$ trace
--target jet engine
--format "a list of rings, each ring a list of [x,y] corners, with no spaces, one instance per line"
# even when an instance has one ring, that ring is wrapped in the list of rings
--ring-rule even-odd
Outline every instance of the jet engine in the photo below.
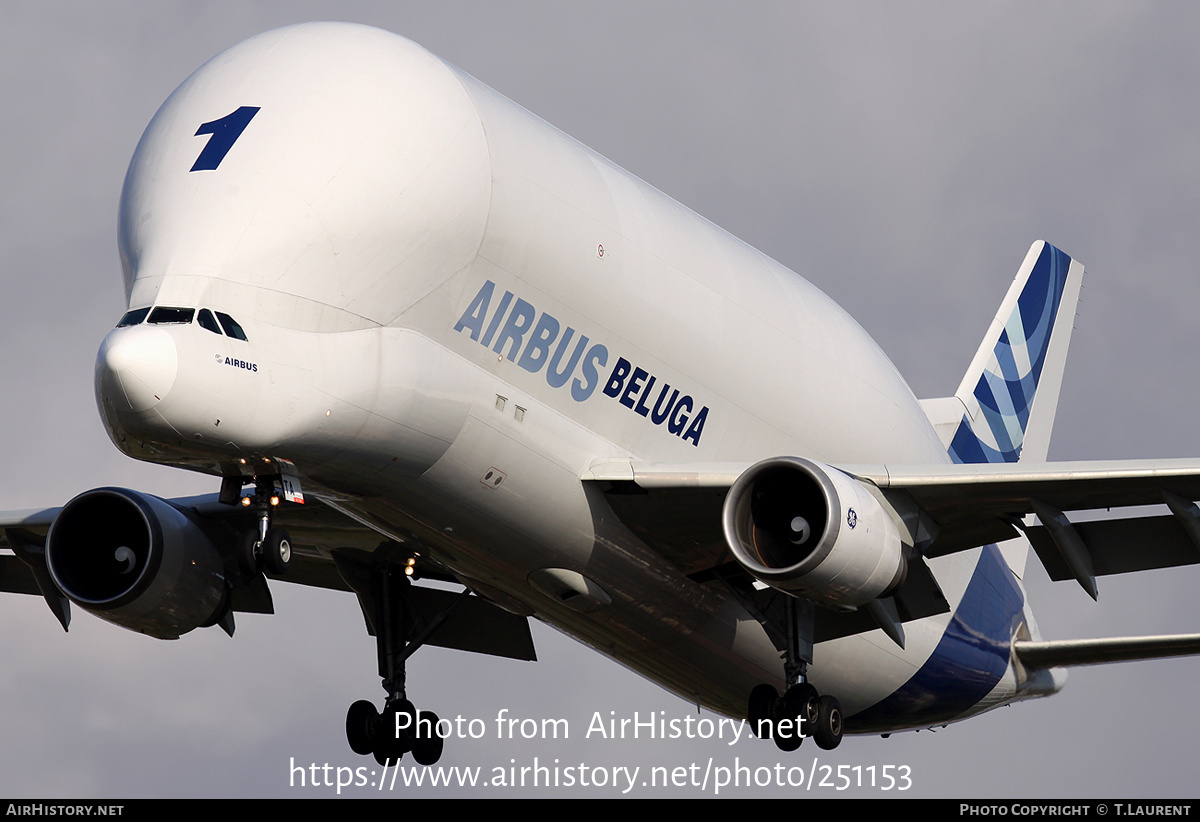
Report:
[[[212,624],[224,613],[228,589],[222,557],[202,530],[180,511],[159,498],[120,488],[101,488],[76,496],[62,509],[50,528],[46,544],[46,562],[54,583],[72,601],[101,618],[131,630],[171,640],[195,628]]]
[[[862,482],[839,470],[797,456],[767,459],[746,470],[732,485],[724,502],[723,523],[725,538],[736,559],[755,578],[781,591],[837,609],[854,608],[891,593],[902,583],[907,570],[900,532],[892,516]]]

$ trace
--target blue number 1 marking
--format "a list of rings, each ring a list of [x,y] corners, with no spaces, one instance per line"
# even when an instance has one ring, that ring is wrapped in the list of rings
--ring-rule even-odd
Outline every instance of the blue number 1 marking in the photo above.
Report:
[[[194,136],[205,134],[212,135],[189,171],[206,170],[215,170],[220,164],[250,122],[260,109],[259,107],[242,106],[227,116],[201,125]]]

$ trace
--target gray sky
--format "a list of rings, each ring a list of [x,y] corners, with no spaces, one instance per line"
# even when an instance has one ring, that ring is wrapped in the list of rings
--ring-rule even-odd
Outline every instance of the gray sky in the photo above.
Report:
[[[952,393],[1029,243],[1043,237],[1087,263],[1088,272],[1051,454],[1056,459],[1200,456],[1192,349],[1197,341],[1200,191],[1199,10],[1185,3],[741,3],[734,6],[702,3],[77,3],[8,1],[0,5],[0,163],[1,338],[4,344],[6,402],[0,404],[4,508],[56,505],[93,486],[122,485],[162,495],[216,491],[214,480],[133,463],[109,445],[95,410],[90,373],[99,342],[124,309],[115,244],[116,204],[128,159],[144,126],[172,89],[211,55],[265,29],[302,20],[343,19],[379,25],[421,43],[813,281],[847,308],[881,342],[920,397]],[[344,743],[343,712],[356,698],[381,699],[373,649],[352,596],[275,586],[276,616],[241,616],[234,640],[211,628],[168,643],[129,634],[78,611],[68,635],[35,598],[1,597],[0,796],[331,796],[333,790],[290,787],[289,764],[373,765]],[[541,662],[531,665],[428,648],[409,665],[409,691],[419,707],[488,720],[485,739],[449,741],[441,764],[483,767],[540,764],[608,766],[768,765],[909,765],[916,796],[1194,797],[1200,661],[1176,660],[1073,670],[1064,692],[931,733],[850,738],[833,754],[809,744],[787,757],[768,743],[642,740],[635,744],[583,738],[593,712],[687,717],[695,709],[554,631],[535,628]],[[1101,581],[1099,605],[1071,583],[1050,584],[1034,562],[1026,583],[1046,638],[1200,631],[1194,567]],[[569,719],[570,741],[498,741],[492,720],[503,707],[513,716]],[[616,795],[609,787],[561,791],[565,796]],[[722,795],[789,795],[795,791],[750,788]],[[480,794],[439,788],[437,796]]]

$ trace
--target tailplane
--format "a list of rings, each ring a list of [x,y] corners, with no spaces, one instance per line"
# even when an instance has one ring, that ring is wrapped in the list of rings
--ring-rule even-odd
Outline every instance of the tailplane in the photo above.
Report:
[[[1055,641],[1039,641],[1017,640],[1013,646],[1016,655],[1027,668],[1041,669],[1059,666],[1074,666],[1186,656],[1200,655],[1200,634],[1172,635]]]

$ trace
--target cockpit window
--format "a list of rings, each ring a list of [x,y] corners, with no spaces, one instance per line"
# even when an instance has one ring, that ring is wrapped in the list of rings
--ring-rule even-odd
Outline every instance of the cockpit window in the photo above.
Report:
[[[151,324],[189,324],[192,320],[196,310],[192,308],[186,308],[164,307],[160,306],[153,309],[147,321]]]
[[[211,312],[207,309],[201,309],[198,314],[197,319],[198,324],[203,328],[218,335],[222,334],[221,330]]]
[[[227,335],[233,338],[243,341],[247,341],[247,338],[241,326],[229,315],[222,312],[215,312],[216,316],[219,320],[222,327]]]
[[[195,316],[199,325],[208,331],[219,335],[223,334],[242,341],[249,341],[241,325],[229,315],[222,312],[213,312],[206,308],[200,309],[197,317],[197,310],[193,308],[159,306],[139,308],[127,312],[115,327],[135,326],[145,321],[151,324],[190,324]]]
[[[145,319],[150,310],[150,306],[138,309],[132,310],[126,313],[117,324],[116,328],[139,325]]]

